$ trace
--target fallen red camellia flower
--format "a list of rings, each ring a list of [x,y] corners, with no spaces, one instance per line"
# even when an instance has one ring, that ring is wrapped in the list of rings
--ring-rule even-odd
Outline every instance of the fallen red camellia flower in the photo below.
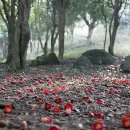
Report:
[[[61,129],[56,126],[52,126],[48,129],[51,130],[59,130]]]
[[[25,90],[29,93],[32,93],[36,90],[33,88],[28,88]]]
[[[52,123],[53,119],[50,117],[42,117],[41,120],[41,122],[48,124]]]
[[[51,109],[52,105],[51,103],[47,103],[46,101],[45,106],[45,110],[47,110]]]
[[[70,109],[65,109],[64,112],[65,115],[71,115],[71,109],[69,108]]]
[[[48,78],[47,81],[48,84],[52,84],[53,83],[51,78]]]
[[[41,93],[44,94],[49,94],[50,91],[47,89],[46,89]]]
[[[103,120],[99,120],[95,121],[92,125],[92,130],[104,130],[104,126],[105,127],[102,121]]]
[[[34,85],[38,86],[36,85],[40,85],[40,82],[39,81],[35,81],[34,84]]]
[[[97,99],[97,104],[104,105],[104,100],[103,99],[99,99],[98,101]]]
[[[3,111],[6,115],[8,112],[8,114],[13,112],[13,109],[11,105],[5,105],[4,109],[3,110]]]
[[[59,113],[60,111],[60,107],[55,106],[53,109],[54,114],[55,113]]]
[[[71,103],[67,103],[66,105],[65,103],[64,109],[71,109],[72,111],[73,107],[73,104]]]
[[[95,111],[94,116],[97,118],[104,118],[105,117],[104,114],[96,112]]]
[[[130,128],[130,118],[129,117],[125,117],[123,118],[122,119],[122,127],[126,128]]]
[[[58,104],[59,104],[63,101],[62,100],[61,98],[57,98],[57,100],[56,98],[54,102]]]
[[[41,103],[45,102],[44,101],[44,99],[39,97],[37,97],[36,100],[36,102]]]

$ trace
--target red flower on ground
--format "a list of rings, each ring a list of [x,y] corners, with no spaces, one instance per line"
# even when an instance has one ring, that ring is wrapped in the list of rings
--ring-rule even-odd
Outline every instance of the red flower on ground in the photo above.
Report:
[[[71,109],[69,108],[70,109],[65,109],[64,112],[65,115],[71,115]]]
[[[56,126],[52,126],[48,129],[51,130],[59,130],[61,129]]]
[[[47,81],[48,84],[52,84],[53,83],[51,78],[48,78]]]
[[[28,88],[25,90],[29,93],[32,93],[36,90],[33,88]]]
[[[45,110],[47,110],[51,109],[52,105],[51,103],[47,103],[46,101],[45,106]]]
[[[93,112],[89,112],[88,114],[90,117],[94,117],[94,113]]]
[[[62,100],[61,98],[57,98],[57,100],[56,98],[54,102],[58,104],[59,104],[63,101]]]
[[[104,105],[104,100],[103,99],[99,99],[98,101],[97,99],[97,104]]]
[[[73,104],[71,103],[67,103],[66,105],[65,103],[64,109],[71,109],[72,111],[73,107]]]
[[[3,111],[6,115],[8,112],[8,114],[13,112],[13,109],[11,105],[5,105],[4,109],[3,110]]]
[[[102,121],[100,120],[95,121],[92,125],[92,130],[104,130],[104,126],[105,127]]]
[[[53,112],[55,113],[59,113],[60,111],[60,107],[56,106],[53,108]]]
[[[94,115],[96,118],[104,118],[105,117],[104,114],[95,112]]]
[[[36,100],[36,102],[41,103],[45,102],[44,101],[44,99],[39,97],[37,97]]]
[[[125,117],[123,118],[122,119],[122,127],[126,128],[130,128],[130,118],[129,117]]]
[[[50,117],[42,117],[41,120],[41,122],[48,124],[52,123],[53,119]]]
[[[40,82],[39,81],[35,81],[34,84],[35,86],[36,84],[36,86],[40,84]]]
[[[114,93],[114,88],[112,87],[109,88],[109,93],[112,94]]]
[[[47,89],[46,89],[41,93],[44,94],[49,94],[50,91]]]

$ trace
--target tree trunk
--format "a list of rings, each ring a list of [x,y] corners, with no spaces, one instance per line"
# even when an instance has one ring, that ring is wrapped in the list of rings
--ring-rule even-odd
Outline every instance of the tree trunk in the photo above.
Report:
[[[54,48],[56,41],[58,37],[58,32],[55,34],[52,30],[51,43],[51,53],[54,53]]]
[[[18,9],[19,13],[20,27],[20,32],[19,37],[20,35],[19,42],[19,51],[20,63],[20,67],[22,70],[25,66],[27,51],[28,45],[30,38],[30,34],[29,21],[28,23],[30,13],[31,5],[31,0],[19,0],[19,9],[18,7],[19,11]]]
[[[117,31],[119,24],[119,20],[120,20],[119,16],[120,6],[121,8],[119,1],[120,0],[116,0],[114,8],[113,16],[112,16],[109,28],[110,41],[109,50],[108,50],[110,54],[114,55],[114,47],[116,36]],[[112,23],[113,21],[113,25],[112,27]]]
[[[89,28],[87,39],[88,44],[91,44],[91,40],[92,36],[95,26],[93,25],[96,23],[93,23],[88,26]]]
[[[114,45],[116,37],[117,30],[119,25],[118,21],[115,21],[114,24],[112,35],[110,42],[109,49],[109,53],[113,55],[114,55]]]
[[[8,40],[9,42],[8,47],[8,51],[6,63],[13,69],[19,69],[20,67],[19,53],[19,49],[18,40],[16,39],[18,39],[17,35],[18,31],[18,25],[17,24],[15,25],[16,24],[12,21],[10,21],[10,24],[8,26]]]
[[[46,40],[44,46],[44,54],[46,55],[48,52],[48,45],[49,31],[49,24],[48,26],[49,18],[49,13],[48,15],[49,11],[49,8],[48,10],[49,6],[49,0],[45,1],[47,2],[46,5]]]
[[[63,59],[64,51],[64,38],[65,24],[65,0],[58,0],[58,26],[59,40],[59,58],[62,59]]]
[[[26,57],[28,44],[30,37],[29,23],[28,22],[30,12],[31,4],[32,3],[31,0],[21,0],[17,1],[15,0],[11,0],[11,4],[10,8],[9,5],[7,8],[8,3],[4,0],[2,0],[4,10],[6,18],[8,22],[7,21],[8,35],[8,39],[9,43],[8,48],[7,60],[6,63],[13,69],[17,69],[24,68],[25,64]],[[15,8],[16,4],[18,5],[18,8]],[[16,16],[17,13],[17,18]]]

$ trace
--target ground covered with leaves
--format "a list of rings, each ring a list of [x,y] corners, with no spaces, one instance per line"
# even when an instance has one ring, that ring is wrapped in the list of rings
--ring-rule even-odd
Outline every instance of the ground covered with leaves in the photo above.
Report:
[[[9,72],[4,64],[0,66],[0,129],[5,130],[121,130],[130,129],[130,74],[126,74],[122,73],[119,66],[121,62],[117,62],[115,65],[107,66],[92,66],[88,68],[77,69],[73,68],[73,60],[69,61],[63,61],[60,65],[44,66],[32,67],[28,67],[24,70],[17,72]]]

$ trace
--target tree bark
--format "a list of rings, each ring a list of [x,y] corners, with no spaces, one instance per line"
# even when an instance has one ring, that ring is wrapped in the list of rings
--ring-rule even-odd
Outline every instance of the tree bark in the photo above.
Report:
[[[64,51],[64,38],[65,24],[65,0],[59,0],[57,1],[58,5],[58,26],[59,40],[59,58],[62,59],[63,59]]]
[[[8,34],[8,39],[9,43],[8,47],[8,51],[6,63],[13,69],[21,69],[25,67],[25,63],[27,51],[28,44],[30,37],[29,23],[28,22],[30,12],[31,4],[31,0],[21,0],[17,1],[15,0],[11,0],[11,6],[8,6],[8,3],[4,0],[2,0],[4,12],[6,17],[7,22]],[[18,8],[14,7],[16,6],[17,3]],[[17,13],[17,18],[16,16]]]
[[[19,51],[20,63],[20,67],[22,70],[25,66],[27,51],[28,45],[30,38],[30,34],[29,21],[28,23],[30,13],[31,5],[31,0],[19,0],[18,5],[19,3],[19,9],[18,7],[19,15],[20,25],[19,29],[20,27],[20,32],[19,37],[20,35],[19,42]]]
[[[113,16],[112,16],[109,28],[110,42],[109,49],[108,50],[110,54],[114,55],[114,47],[116,36],[117,31],[119,24],[119,20],[120,20],[119,16],[119,12],[121,8],[121,4],[123,3],[119,3],[122,1],[116,0],[115,1]],[[113,27],[112,25],[113,22]]]
[[[95,23],[91,23],[88,27],[89,27],[87,39],[88,44],[91,44],[91,40],[92,36],[95,26],[94,27]]]

